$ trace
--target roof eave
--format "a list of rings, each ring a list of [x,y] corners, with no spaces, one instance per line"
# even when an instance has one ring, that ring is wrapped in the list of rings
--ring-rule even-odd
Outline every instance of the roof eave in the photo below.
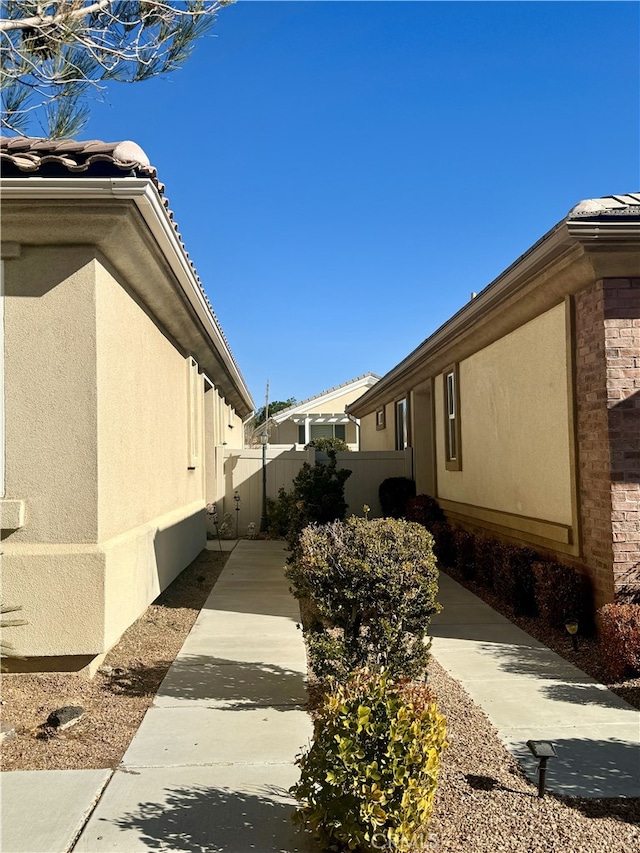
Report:
[[[175,228],[168,215],[154,182],[149,178],[118,177],[98,178],[49,178],[30,176],[4,178],[2,184],[2,197],[5,202],[11,200],[70,200],[74,199],[91,200],[105,200],[111,198],[133,202],[152,235],[186,299],[202,325],[236,392],[232,403],[243,419],[253,411],[254,406],[252,398],[216,319],[209,308]]]
[[[576,292],[586,284],[584,277],[587,272],[594,278],[624,274],[630,258],[640,251],[640,218],[632,213],[626,219],[622,216],[612,219],[594,216],[564,219],[544,235],[537,242],[389,372],[370,390],[347,408],[347,413],[359,417],[369,414],[388,401],[392,393],[405,393],[418,368],[451,345],[452,341],[463,334],[470,338],[472,331],[486,316],[496,312],[505,301],[515,299],[535,280],[544,280],[552,268],[582,261],[581,269],[577,271],[569,291]],[[624,257],[624,266],[616,265],[614,253]]]

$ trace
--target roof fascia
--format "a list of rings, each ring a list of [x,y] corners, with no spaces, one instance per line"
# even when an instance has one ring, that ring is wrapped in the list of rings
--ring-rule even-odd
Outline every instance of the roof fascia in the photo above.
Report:
[[[371,384],[373,376],[366,375],[358,379],[344,384],[324,393],[308,399],[287,409],[281,411],[270,417],[273,422],[279,424],[289,419],[293,416],[306,414],[310,406],[315,406],[319,401],[328,402],[338,398],[351,391]]]
[[[168,216],[157,189],[150,179],[126,177],[120,178],[46,178],[33,176],[22,178],[7,178],[2,180],[2,197],[3,201],[36,199],[51,200],[93,199],[102,200],[113,198],[132,201],[136,206],[193,310],[197,315],[221,360],[247,411],[252,411],[254,407],[253,400],[228,346],[206,301],[173,225]]]
[[[390,397],[406,394],[419,369],[430,359],[436,364],[441,352],[450,350],[454,342],[465,337],[470,342],[485,319],[505,307],[513,305],[534,287],[538,289],[532,302],[539,307],[544,299],[544,289],[548,292],[548,308],[562,295],[550,286],[555,273],[564,272],[573,264],[575,272],[564,281],[563,294],[577,292],[593,280],[608,277],[628,277],[636,267],[640,272],[640,224],[637,215],[604,220],[593,217],[567,218],[556,225],[510,266],[380,380],[378,384],[347,408],[347,413],[362,417],[388,401]],[[487,345],[492,341],[486,338],[479,346],[468,343],[468,354]],[[509,332],[496,324],[493,340]]]
[[[411,378],[427,360],[432,358],[462,335],[469,336],[470,329],[528,285],[535,276],[570,252],[571,247],[564,221],[557,225],[492,282],[426,339],[364,395],[347,407],[347,413],[361,417],[375,410],[378,405],[388,402],[390,396],[407,394]]]

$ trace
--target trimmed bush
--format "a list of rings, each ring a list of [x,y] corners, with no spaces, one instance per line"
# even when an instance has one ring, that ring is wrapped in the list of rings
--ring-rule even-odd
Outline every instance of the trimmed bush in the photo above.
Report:
[[[433,524],[445,522],[445,515],[436,499],[426,494],[422,494],[408,499],[406,513],[407,520],[421,524],[430,530]]]
[[[434,538],[434,551],[437,559],[438,565],[445,567],[451,567],[455,565],[455,548],[452,527],[446,522],[438,522],[431,524],[429,530]]]
[[[408,851],[423,841],[431,814],[442,752],[447,747],[445,718],[439,714],[428,686],[403,682],[393,683],[387,673],[375,674],[361,670],[326,696],[315,720],[313,743],[297,760],[302,778],[290,791],[300,804],[296,816],[298,822],[311,828],[325,850],[381,850]]]
[[[538,613],[543,620],[553,627],[562,628],[566,619],[573,617],[578,620],[581,633],[591,633],[593,629],[593,602],[591,585],[588,576],[580,573],[573,567],[552,561],[537,560],[532,563],[532,568],[535,578],[535,595]]]
[[[295,596],[300,599],[309,599],[318,616],[304,627],[312,669],[319,679],[334,675],[345,677],[355,668],[366,665],[387,667],[393,675],[423,676],[428,662],[429,652],[425,640],[431,616],[441,609],[437,603],[437,571],[431,534],[419,525],[401,520],[385,519],[368,520],[352,516],[345,522],[334,522],[321,526],[311,525],[303,531],[287,572]]]
[[[350,470],[336,468],[335,452],[327,464],[315,463],[313,466],[305,462],[294,479],[292,491],[287,493],[282,487],[279,491],[278,501],[268,505],[269,530],[272,534],[286,538],[291,548],[295,550],[300,534],[305,527],[311,523],[323,524],[338,519],[344,519],[347,508],[344,493],[346,481],[351,474]]]
[[[496,550],[497,559],[494,565],[494,588],[504,602],[513,608],[515,615],[530,616],[537,616],[537,609],[535,595],[535,578],[532,566],[535,561],[539,559],[539,555],[532,550],[511,545],[501,544]]]
[[[398,519],[407,517],[407,506],[408,502],[416,493],[415,481],[405,477],[392,477],[384,480],[379,487],[379,498],[382,512],[385,517]]]
[[[488,588],[494,588],[494,571],[497,562],[503,558],[503,544],[496,540],[478,536],[475,538],[474,549],[474,558],[476,578],[479,584]]]
[[[313,448],[317,451],[326,453],[330,456],[335,457],[336,452],[350,452],[351,449],[344,440],[333,437],[326,437],[312,440],[305,447],[305,449]]]
[[[462,529],[454,529],[452,534],[454,547],[455,559],[455,567],[462,575],[465,580],[471,580],[475,579],[475,539],[474,535],[467,531]]]
[[[600,638],[602,656],[613,678],[620,678],[628,673],[632,675],[640,675],[640,605],[630,604],[612,604],[605,605],[597,611],[597,621]]]

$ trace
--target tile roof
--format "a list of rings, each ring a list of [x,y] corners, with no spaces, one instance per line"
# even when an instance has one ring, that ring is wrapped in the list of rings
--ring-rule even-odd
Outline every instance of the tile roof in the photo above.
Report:
[[[348,381],[325,390],[304,400],[297,402],[293,405],[285,409],[280,410],[277,414],[273,416],[273,419],[280,418],[315,400],[342,389],[361,381],[370,378],[374,380],[374,384],[382,378],[377,374],[369,372]]]
[[[106,142],[98,140],[81,141],[70,139],[61,140],[19,136],[11,137],[0,136],[0,168],[3,177],[15,177],[21,174],[55,177],[73,176],[102,177],[132,177],[148,178],[155,186],[199,288],[212,316],[219,333],[226,345],[230,356],[240,375],[240,369],[183,241],[167,199],[164,194],[165,186],[157,179],[157,171],[142,148],[133,141]]]
[[[608,196],[594,199],[585,199],[573,207],[567,216],[567,219],[573,219],[587,217],[592,218],[596,216],[619,216],[633,213],[637,213],[640,208],[640,193],[631,193],[629,194]]]

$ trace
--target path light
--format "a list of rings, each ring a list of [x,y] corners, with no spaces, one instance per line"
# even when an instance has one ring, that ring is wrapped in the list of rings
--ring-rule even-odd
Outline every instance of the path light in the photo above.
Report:
[[[260,527],[260,532],[266,532],[267,528],[267,512],[266,483],[266,454],[268,439],[268,435],[266,431],[263,431],[260,435],[260,440],[262,447],[262,511]]]
[[[235,508],[236,514],[236,541],[239,537],[238,533],[239,529],[239,523],[240,501],[241,499],[238,490],[234,491],[233,499],[236,504]]]
[[[577,636],[579,625],[578,620],[574,617],[570,617],[565,620],[565,627],[567,631],[571,637],[574,651],[578,652],[578,647]]]
[[[546,741],[538,741],[530,740],[525,743],[533,755],[533,756],[539,760],[538,773],[538,797],[543,799],[545,791],[546,768],[547,760],[552,757],[558,757],[552,742]]]

